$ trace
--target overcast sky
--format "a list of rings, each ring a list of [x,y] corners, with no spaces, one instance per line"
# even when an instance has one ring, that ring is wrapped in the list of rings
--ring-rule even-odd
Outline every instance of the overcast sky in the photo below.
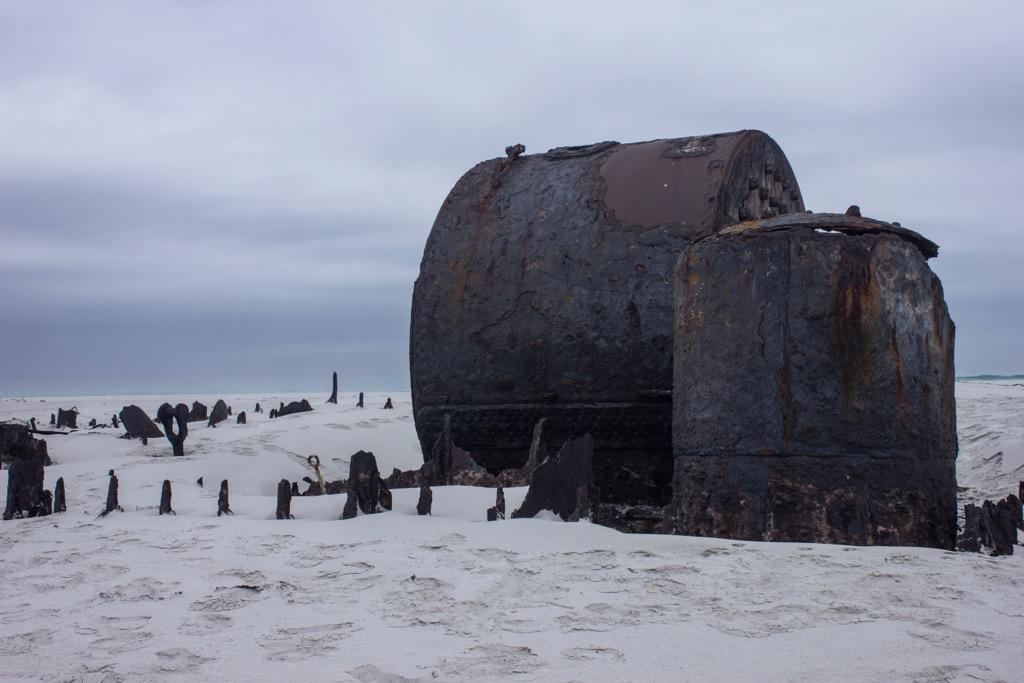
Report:
[[[0,0],[0,394],[233,389],[329,387],[331,370],[340,371],[343,390],[407,388],[411,289],[428,232],[444,197],[464,171],[520,141],[530,153],[610,139],[627,142],[754,128],[771,134],[790,159],[809,209],[841,212],[855,202],[867,217],[900,221],[940,244],[940,257],[929,262],[942,279],[957,331],[957,374],[1024,372],[1024,247],[1019,206],[1024,196],[1024,2],[995,2],[821,2],[507,2],[64,2]]]

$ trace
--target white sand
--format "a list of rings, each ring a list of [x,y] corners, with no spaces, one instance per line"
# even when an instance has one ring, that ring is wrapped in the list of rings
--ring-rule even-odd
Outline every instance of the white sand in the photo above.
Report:
[[[277,481],[313,475],[305,456],[319,454],[327,480],[346,477],[348,457],[360,448],[374,452],[383,473],[420,464],[408,394],[393,394],[396,410],[382,410],[385,394],[366,395],[367,409],[356,409],[354,395],[342,394],[342,406],[324,405],[325,396],[307,395],[316,411],[273,420],[250,412],[257,399],[267,409],[300,396],[223,396],[236,412],[247,410],[249,424],[191,425],[184,458],[173,458],[166,439],[142,443],[118,439],[110,428],[46,437],[55,464],[46,471],[46,487],[65,477],[68,513],[0,523],[4,579],[0,594],[0,680],[78,681],[165,680],[489,681],[1021,681],[1024,672],[1024,550],[1009,558],[918,549],[758,543],[620,533],[588,523],[569,524],[538,519],[483,522],[493,491],[460,487],[434,488],[434,516],[416,516],[416,490],[396,490],[394,512],[338,522],[345,496],[292,499],[293,522],[274,519]],[[1006,496],[1024,476],[1024,385],[1011,383],[958,383],[959,477],[967,498]],[[0,400],[0,419],[36,417],[42,427],[58,407],[81,409],[80,426],[93,417],[102,422],[131,402],[154,414],[162,397]],[[122,512],[100,519],[111,467],[119,474]],[[216,493],[220,479],[229,478],[234,517],[216,517]],[[172,481],[175,516],[157,516],[162,480]],[[521,502],[525,489],[507,491],[509,511]],[[175,398],[212,405],[218,395]]]

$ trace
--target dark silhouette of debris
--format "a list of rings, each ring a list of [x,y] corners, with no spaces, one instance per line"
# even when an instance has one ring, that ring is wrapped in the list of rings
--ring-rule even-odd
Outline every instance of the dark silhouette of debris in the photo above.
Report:
[[[108,491],[105,508],[98,517],[104,517],[115,510],[123,512],[123,508],[118,504],[118,479],[113,470],[109,470],[109,479]]]
[[[1010,494],[1005,499],[995,502],[986,499],[981,506],[970,504],[964,505],[964,527],[958,540],[957,547],[960,551],[973,552],[987,552],[992,556],[1013,555],[1013,549],[1017,542],[1017,530],[1024,527],[1021,500],[1015,494]]]
[[[550,510],[566,521],[588,518],[599,502],[597,488],[593,483],[593,438],[588,434],[578,439],[567,441],[555,457],[549,457],[534,470],[526,497],[521,507],[512,512],[512,518],[532,517],[542,510]]]
[[[12,461],[7,473],[7,497],[3,520],[9,520],[15,517],[21,518],[38,516],[45,514],[46,506],[43,498],[44,462],[36,457],[28,459],[16,459]]]
[[[159,509],[159,515],[170,514],[176,515],[171,506],[172,491],[170,480],[164,480],[162,486],[161,499]]]
[[[141,438],[146,445],[149,438],[158,438],[164,436],[163,432],[159,428],[153,420],[139,407],[135,405],[124,406],[120,412],[120,419],[123,426],[126,431],[126,438]]]
[[[72,407],[70,410],[66,411],[60,408],[58,410],[56,421],[56,427],[59,429],[65,428],[72,429],[77,429],[77,418],[79,414],[77,407]]]
[[[188,422],[199,422],[208,420],[208,411],[206,406],[198,401],[194,401],[191,409],[188,414]]]
[[[364,514],[372,514],[391,509],[392,501],[391,493],[384,481],[380,476],[375,457],[372,452],[360,451],[351,456],[349,476],[347,482],[347,489],[348,497],[342,519],[349,519],[357,513],[351,507],[352,500]]]
[[[0,459],[5,462],[21,459],[39,459],[46,465],[51,465],[51,460],[48,454],[48,448],[45,440],[35,438],[34,433],[28,426],[22,424],[8,423],[0,423]]]
[[[227,419],[229,415],[229,410],[227,405],[223,399],[219,399],[215,404],[208,421],[208,427],[216,427],[217,424]]]
[[[224,479],[221,483],[218,498],[218,516],[225,514],[234,514],[230,509],[229,500],[228,480]]]
[[[424,482],[420,484],[419,497],[417,505],[417,511],[419,516],[432,515],[432,489]]]
[[[183,444],[188,434],[188,422],[189,408],[184,404],[180,403],[173,407],[165,402],[159,408],[157,412],[157,418],[163,427],[165,435],[172,447],[172,455],[177,456],[184,456]],[[173,430],[177,423],[177,433]]]
[[[358,494],[356,491],[354,486],[349,486],[347,489],[347,496],[342,515],[343,520],[355,518],[358,514]]]
[[[319,494],[325,494],[327,493],[323,478],[320,469],[320,461],[317,455],[314,454],[307,457],[307,463],[313,468],[317,478],[317,486]]]
[[[53,506],[54,512],[61,513],[67,511],[64,479],[62,477],[57,480],[54,490],[54,499]]]
[[[312,411],[312,407],[306,399],[299,401],[290,403],[286,406],[282,401],[279,408],[275,410],[271,409],[270,417],[281,417],[297,413]]]
[[[331,403],[338,404],[338,399],[337,395],[338,391],[338,377],[337,372],[333,372],[332,383],[332,394],[325,403]]]
[[[290,507],[292,495],[292,486],[287,479],[282,479],[279,483],[277,493],[277,503],[276,518],[280,520],[283,519],[295,519],[290,511]]]

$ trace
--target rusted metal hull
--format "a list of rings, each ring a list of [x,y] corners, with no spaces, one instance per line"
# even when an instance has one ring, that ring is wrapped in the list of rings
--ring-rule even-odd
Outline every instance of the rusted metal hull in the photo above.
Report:
[[[452,440],[494,473],[524,464],[536,421],[546,416],[543,440],[556,451],[566,439],[589,433],[594,437],[595,478],[605,501],[665,504],[670,500],[673,459],[671,431],[673,272],[680,251],[695,240],[746,219],[804,210],[794,175],[781,149],[763,132],[744,132],[632,144],[606,143],[480,163],[459,180],[442,206],[427,242],[413,298],[410,352],[414,417],[425,458],[441,431],[445,414],[451,415]]]
[[[925,263],[938,249],[915,233],[877,221],[834,215],[807,215],[737,227],[686,248],[677,268],[673,445],[676,454],[671,527],[677,533],[743,539],[953,547],[956,533],[956,452],[953,351],[954,333],[938,279]]]

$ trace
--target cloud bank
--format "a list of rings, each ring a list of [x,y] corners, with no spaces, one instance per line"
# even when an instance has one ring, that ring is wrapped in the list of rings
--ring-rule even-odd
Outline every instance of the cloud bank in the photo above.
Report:
[[[787,153],[810,209],[837,212],[856,202],[868,217],[900,221],[943,247],[932,266],[942,278],[958,334],[958,373],[1024,372],[1024,278],[1018,276],[1024,245],[1011,205],[1024,194],[1024,49],[1018,35],[1024,11],[1017,3],[869,2],[847,8],[797,3],[645,3],[632,7],[600,2],[494,4],[463,2],[303,3],[52,2],[0,2],[0,350],[0,393],[141,390],[177,391],[177,384],[294,389],[326,385],[334,369],[354,391],[408,387],[408,315],[423,245],[441,201],[461,174],[481,160],[501,156],[506,145],[522,141],[530,152],[609,139],[625,142],[752,128],[771,134]]]

